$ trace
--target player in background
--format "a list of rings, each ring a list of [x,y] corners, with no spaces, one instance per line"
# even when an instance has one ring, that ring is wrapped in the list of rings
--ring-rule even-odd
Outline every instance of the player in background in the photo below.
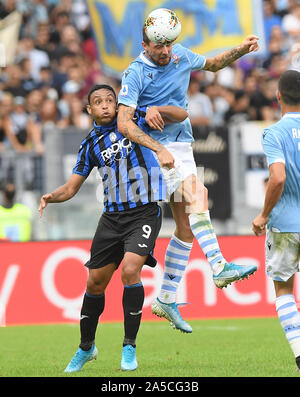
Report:
[[[168,246],[165,257],[165,268],[161,290],[159,295],[152,305],[152,312],[160,317],[164,317],[178,329],[184,332],[192,332],[191,326],[183,320],[176,304],[176,292],[187,265],[194,238],[196,238],[205,255],[211,267],[214,281],[217,287],[222,288],[235,281],[243,279],[258,270],[255,266],[240,266],[233,263],[228,263],[222,254],[211,222],[208,208],[207,189],[197,177],[197,170],[191,145],[193,138],[191,124],[188,118],[182,122],[166,126],[159,113],[157,106],[169,104],[187,108],[187,91],[190,79],[190,73],[194,70],[204,70],[215,72],[231,64],[242,56],[258,49],[258,38],[254,35],[247,37],[243,43],[238,47],[210,58],[195,53],[179,44],[168,42],[164,36],[164,41],[150,41],[147,35],[147,28],[153,22],[147,18],[143,30],[143,43],[144,51],[130,64],[123,74],[122,85],[119,96],[118,129],[128,138],[151,149],[156,153],[166,179],[170,196],[170,204],[176,225],[175,231]],[[137,105],[147,107],[147,117],[148,123],[152,129],[149,136],[142,131],[138,127],[132,120]],[[171,193],[183,182],[179,189],[182,193],[179,200]],[[175,14],[170,10],[177,26],[180,23]]]
[[[60,203],[70,199],[76,194],[94,167],[98,168],[104,186],[104,211],[101,217],[92,243],[90,260],[84,265],[88,268],[87,288],[83,300],[80,319],[80,327],[81,339],[79,348],[64,372],[75,372],[80,370],[86,362],[96,358],[98,353],[95,344],[95,336],[98,322],[105,305],[105,290],[113,275],[123,259],[121,276],[123,284],[124,335],[121,366],[122,370],[133,370],[137,369],[136,350],[136,338],[140,324],[144,299],[144,290],[140,275],[144,264],[154,267],[157,263],[153,256],[153,250],[161,225],[161,212],[157,201],[165,200],[165,188],[159,165],[151,150],[133,143],[118,132],[116,119],[117,99],[113,89],[106,85],[95,85],[89,93],[87,110],[94,120],[94,128],[83,141],[80,147],[76,164],[68,181],[51,193],[42,196],[39,209],[41,216],[48,203]],[[179,121],[187,117],[187,111],[172,106],[160,107],[161,113],[166,121],[174,120]],[[145,112],[137,109],[134,115],[135,121],[143,128],[147,129],[144,118]]]
[[[281,106],[282,114],[281,121],[263,130],[262,141],[263,150],[266,156],[269,168],[269,180],[267,186],[264,205],[262,211],[253,221],[253,230],[256,235],[266,234],[265,246],[266,266],[267,275],[273,280],[276,297],[276,308],[279,320],[296,359],[297,366],[300,370],[300,317],[294,297],[294,274],[299,271],[300,249],[300,72],[289,69],[280,76],[277,97]]]

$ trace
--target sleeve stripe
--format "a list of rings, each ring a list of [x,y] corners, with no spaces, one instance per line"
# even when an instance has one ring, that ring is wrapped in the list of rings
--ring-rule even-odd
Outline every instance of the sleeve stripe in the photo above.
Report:
[[[276,158],[278,159],[272,160],[272,163],[281,163],[285,164],[285,159],[280,158]]]

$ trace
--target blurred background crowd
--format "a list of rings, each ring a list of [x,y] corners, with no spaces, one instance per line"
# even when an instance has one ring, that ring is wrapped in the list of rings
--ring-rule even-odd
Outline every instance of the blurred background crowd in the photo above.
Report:
[[[33,152],[40,156],[46,151],[43,136],[43,127],[47,124],[53,124],[62,128],[73,126],[80,128],[90,128],[91,121],[85,110],[88,90],[96,83],[111,83],[118,93],[121,80],[105,75],[98,60],[97,51],[92,35],[91,25],[85,0],[1,0],[0,5],[0,21],[16,9],[22,14],[22,23],[14,63],[2,68],[0,75],[0,153],[9,150],[16,152]],[[290,68],[300,69],[298,51],[300,55],[300,3],[296,0],[264,0],[264,26],[267,50],[263,57],[249,56],[216,73],[201,71],[192,74],[188,93],[190,119],[193,126],[216,126],[241,120],[277,121],[280,117],[280,111],[276,98],[277,80],[283,71]],[[9,178],[8,174],[7,178],[2,178],[0,188],[3,189]]]

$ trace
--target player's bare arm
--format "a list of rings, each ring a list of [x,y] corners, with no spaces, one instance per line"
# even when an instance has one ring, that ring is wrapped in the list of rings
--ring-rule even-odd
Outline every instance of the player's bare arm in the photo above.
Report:
[[[132,141],[148,148],[155,152],[160,162],[162,167],[170,168],[174,168],[174,158],[168,151],[164,146],[141,130],[134,122],[133,120],[135,109],[131,107],[119,104],[117,121],[119,132]]]
[[[206,63],[202,70],[206,70],[215,72],[226,67],[230,65],[238,59],[247,54],[253,52],[257,51],[259,48],[258,42],[259,38],[254,35],[249,35],[244,41],[241,45],[228,51],[222,53],[210,58],[206,58]]]
[[[72,198],[78,191],[85,180],[85,177],[77,174],[72,174],[68,181],[63,185],[59,187],[51,193],[48,193],[42,196],[40,200],[40,204],[39,209],[40,217],[42,217],[43,211],[49,203],[58,203],[66,201]]]
[[[147,110],[145,119],[147,123],[151,128],[156,130],[163,131],[164,124],[178,123],[183,121],[189,116],[186,110],[177,106],[168,105],[166,106],[156,106],[148,107]]]
[[[261,235],[265,234],[265,230],[270,214],[272,210],[280,199],[283,191],[286,177],[285,169],[285,165],[279,162],[277,163],[273,163],[270,167],[270,175],[267,187],[264,206],[260,214],[254,219],[253,224],[253,232],[257,235]]]

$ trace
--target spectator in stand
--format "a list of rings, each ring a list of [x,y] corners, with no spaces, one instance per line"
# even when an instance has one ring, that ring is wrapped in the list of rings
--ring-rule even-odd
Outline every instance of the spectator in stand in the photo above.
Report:
[[[28,0],[26,1],[18,1],[17,6],[18,11],[22,13],[23,18],[26,22],[21,29],[21,33],[22,37],[28,36],[31,37],[36,37],[38,33],[38,28],[39,24],[48,23],[48,12],[47,7],[44,0]]]
[[[282,21],[281,17],[280,16],[276,14],[276,9],[274,5],[274,2],[270,0],[265,0],[264,3],[264,27],[265,37],[267,44],[268,44],[271,38],[272,30],[274,26],[278,26],[281,27]]]
[[[79,98],[75,98],[71,101],[70,108],[70,120],[69,118],[70,125],[80,129],[88,129],[92,127],[92,120],[83,107],[82,102]]]
[[[25,56],[29,58],[31,63],[31,76],[35,81],[39,82],[39,77],[40,69],[45,66],[50,66],[50,60],[46,52],[35,48],[34,44],[34,40],[30,37],[24,37],[19,43],[19,56]]]
[[[50,27],[49,23],[45,23],[47,24],[40,24],[38,25],[37,34],[34,40],[35,46],[36,49],[42,51],[47,54],[51,62],[52,58],[52,54],[55,49],[55,44],[51,42]]]
[[[30,127],[28,124],[28,116],[25,110],[25,101],[24,97],[18,96],[13,99],[13,108],[11,113],[5,117],[3,126],[5,135],[5,142],[7,146],[13,148],[17,152],[24,152],[29,150],[30,134]]]
[[[224,87],[221,87],[218,83],[213,82],[209,84],[204,88],[204,93],[208,96],[212,105],[213,111],[212,125],[217,126],[224,124],[224,117],[230,106],[233,102],[234,98],[232,92]]]
[[[296,2],[289,7],[289,13],[283,17],[282,23],[282,27],[283,31],[287,34],[290,40],[291,45],[300,41],[300,3]]]
[[[20,65],[16,64],[14,64],[6,67],[4,72],[6,77],[6,81],[4,81],[4,91],[11,93],[14,96],[25,96],[27,92],[23,86],[22,79],[22,71]]]
[[[47,123],[51,123],[58,127],[59,128],[65,128],[69,125],[67,117],[64,117],[60,114],[56,101],[50,98],[46,98],[43,102],[41,106],[40,116],[38,120],[41,128]]]
[[[69,13],[65,10],[59,7],[54,7],[50,15],[50,41],[56,48],[60,42],[61,38],[61,34],[63,27],[69,24],[70,24],[70,18]],[[58,53],[54,51],[51,56],[52,60],[56,58],[58,56],[59,58],[61,54],[56,54]]]
[[[256,95],[257,95],[258,89],[258,83],[256,77],[250,74],[246,78],[244,82],[244,90],[247,96],[248,96],[250,100],[248,112],[249,118],[251,120],[256,120],[257,114],[256,115],[256,110],[251,103],[251,98]]]
[[[59,58],[64,54],[68,52],[75,53],[73,54],[78,54],[82,53],[82,51],[80,37],[75,27],[70,24],[66,24],[68,25],[63,26],[60,32],[60,39],[58,44],[56,48],[52,54],[52,57],[55,59]]]
[[[229,123],[236,122],[238,122],[249,121],[250,117],[248,112],[249,110],[249,105],[250,101],[249,97],[245,91],[243,90],[237,90],[234,94],[234,101],[228,111],[226,112],[224,116],[224,120]]]
[[[13,108],[13,96],[11,93],[7,92],[3,92],[1,95],[0,100],[0,154],[4,149],[4,144],[3,144],[5,139],[4,122],[6,117],[12,112]]]
[[[28,207],[23,204],[15,202],[16,189],[14,183],[7,183],[3,190],[3,201],[1,206],[0,204],[0,239],[4,240],[13,241],[23,242],[31,240],[31,233],[32,213],[29,207]]]
[[[188,103],[188,109],[187,109],[192,126],[210,126],[213,116],[213,111],[211,102],[209,97],[205,94],[200,91],[200,84],[196,76],[191,76],[187,95]]]
[[[78,91],[76,92],[78,97],[81,98],[84,96],[86,83],[85,78],[86,80],[86,68],[82,66],[81,67],[79,63],[76,63],[69,68],[67,73],[68,77],[68,81],[72,81],[78,85]],[[85,64],[84,62],[84,66],[88,66]]]
[[[58,102],[58,108],[62,117],[66,119],[66,120],[69,119],[71,112],[70,113],[71,104],[74,99],[78,98],[78,94],[80,90],[80,86],[77,82],[70,80],[69,80],[63,85],[62,89],[62,93],[60,98]]]
[[[58,59],[57,64],[53,69],[52,78],[52,84],[53,88],[55,88],[59,94],[60,96],[62,87],[68,80],[68,71],[72,66],[76,64],[76,54],[73,53],[69,51],[64,52],[66,53],[62,53],[61,57]]]
[[[277,80],[269,77],[267,80],[262,80],[260,83],[259,88],[256,92],[250,99],[250,105],[255,113],[255,120],[272,121],[278,119],[279,115],[279,106],[276,97],[277,84]]]

